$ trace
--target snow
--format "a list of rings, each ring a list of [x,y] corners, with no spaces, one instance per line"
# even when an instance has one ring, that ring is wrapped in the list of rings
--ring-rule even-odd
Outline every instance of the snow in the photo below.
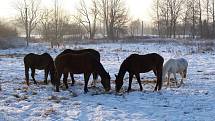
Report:
[[[26,121],[31,120],[36,121],[40,120],[44,121],[57,120],[72,121],[70,120],[91,121],[104,121],[108,120],[127,121],[157,121],[164,120],[171,121],[214,120],[215,118],[215,94],[215,52],[213,51],[199,54],[197,46],[190,46],[183,44],[171,42],[172,43],[147,43],[125,44],[118,43],[98,44],[67,45],[66,48],[78,49],[85,48],[93,48],[97,50],[101,53],[101,61],[105,69],[110,73],[111,77],[112,89],[109,93],[105,93],[101,84],[98,82],[95,88],[88,85],[90,93],[84,94],[83,87],[83,75],[75,75],[76,84],[67,90],[64,87],[60,88],[60,92],[54,92],[54,88],[51,84],[47,85],[43,84],[44,72],[42,71],[36,70],[36,80],[40,84],[36,85],[31,82],[29,88],[25,83],[23,58],[25,54],[32,52],[40,54],[46,52],[50,53],[54,58],[65,48],[56,49],[52,49],[45,43],[36,43],[32,44],[27,48],[23,48],[0,50],[0,82],[2,90],[0,93],[0,121]],[[154,52],[158,53],[164,57],[165,61],[171,58],[178,58],[182,57],[188,60],[189,64],[187,78],[184,82],[185,84],[178,89],[173,83],[171,88],[166,88],[166,83],[164,83],[162,90],[159,92],[153,92],[155,84],[149,82],[156,78],[152,72],[141,74],[141,78],[144,91],[139,91],[139,86],[135,78],[133,79],[132,88],[132,92],[128,93],[125,92],[128,86],[128,74],[126,74],[122,91],[120,94],[116,94],[115,91],[114,74],[117,74],[121,63],[127,56],[133,53],[145,54]],[[179,74],[176,78],[180,79]]]

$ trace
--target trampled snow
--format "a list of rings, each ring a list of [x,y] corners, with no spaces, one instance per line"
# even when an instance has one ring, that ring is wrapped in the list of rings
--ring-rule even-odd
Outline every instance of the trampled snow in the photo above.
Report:
[[[60,92],[55,92],[52,84],[46,85],[43,83],[44,75],[44,71],[36,70],[36,80],[40,84],[36,85],[31,81],[29,88],[25,83],[23,57],[30,52],[41,54],[45,52],[50,53],[54,58],[65,48],[55,49],[51,49],[48,45],[43,43],[44,44],[32,44],[27,48],[22,48],[3,50],[0,51],[0,82],[2,90],[0,93],[0,121],[27,121],[31,120],[36,121],[40,120],[43,121],[57,120],[68,121],[74,120],[75,121],[105,121],[109,120],[126,121],[159,121],[163,120],[170,121],[177,121],[208,120],[210,121],[215,120],[215,60],[215,53],[214,51],[203,53],[199,53],[196,46],[191,46],[175,43],[148,43],[126,44],[117,43],[113,44],[99,44],[77,45],[67,45],[66,48],[76,49],[93,48],[99,51],[101,55],[101,61],[105,69],[110,73],[112,86],[110,93],[105,93],[99,79],[95,87],[91,87],[89,83],[89,92],[84,95],[83,84],[84,84],[83,75],[75,75],[76,82],[74,86],[70,86],[67,91],[64,86],[60,88]],[[162,90],[158,92],[153,92],[155,84],[153,81],[156,78],[152,72],[141,74],[141,78],[144,92],[139,91],[139,86],[135,78],[133,79],[132,86],[132,90],[129,94],[125,92],[128,86],[128,73],[124,78],[124,84],[120,94],[116,94],[115,91],[114,74],[117,74],[121,63],[128,56],[133,53],[144,54],[151,53],[154,52],[158,53],[164,57],[165,61],[171,58],[178,58],[182,57],[188,60],[189,64],[187,78],[184,82],[185,84],[178,88],[173,82],[171,88],[166,88],[166,83],[164,82]],[[177,75],[178,80],[182,78],[178,75]],[[90,77],[90,82],[93,80]],[[71,83],[70,78],[68,83]]]

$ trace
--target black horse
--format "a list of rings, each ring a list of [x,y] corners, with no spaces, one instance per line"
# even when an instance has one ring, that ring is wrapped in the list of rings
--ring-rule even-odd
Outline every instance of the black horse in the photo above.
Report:
[[[119,74],[114,76],[116,76],[115,84],[116,82],[116,90],[118,93],[123,84],[123,79],[126,72],[130,73],[129,74],[129,86],[127,90],[129,92],[131,89],[131,85],[133,77],[133,75],[135,75],[139,84],[141,92],[143,88],[142,87],[140,79],[140,73],[145,73],[151,71],[152,69],[157,77],[157,82],[154,90],[157,91],[161,89],[162,87],[162,69],[164,60],[163,57],[158,54],[154,53],[150,53],[152,54],[140,55],[136,54],[132,54],[124,60],[120,67],[120,69],[118,73]]]
[[[47,53],[41,54],[43,55],[39,55],[32,53],[30,53],[28,54],[24,57],[24,59],[25,73],[27,85],[29,85],[29,67],[31,70],[31,77],[33,78],[34,84],[38,84],[37,83],[34,77],[35,75],[35,69],[44,70],[45,72],[45,78],[44,83],[47,84],[49,83],[47,81],[48,75],[50,72],[51,82],[54,86],[55,84],[55,68],[53,58]]]
[[[70,53],[73,54],[79,54],[88,52],[91,53],[91,54],[96,60],[100,62],[100,53],[97,51],[93,49],[87,49],[75,50],[67,49],[65,50],[59,54],[56,58],[58,58],[58,57],[63,55],[66,54]],[[98,76],[98,74],[97,73],[93,73],[93,77],[94,83],[95,86],[95,81],[97,80]],[[73,86],[75,82],[74,77],[72,73],[70,73],[70,75],[72,80],[72,84]],[[65,81],[66,80],[68,79],[64,77],[66,76],[63,77]]]
[[[84,73],[84,79],[85,83],[84,90],[85,93],[88,92],[87,86],[88,84],[89,78],[92,73],[97,73],[101,78],[101,82],[106,91],[109,91],[110,89],[110,76],[105,70],[101,63],[90,53],[74,54],[69,53],[58,57],[55,59],[55,63],[57,74],[56,91],[59,91],[60,79],[63,73],[65,77],[63,80],[64,84],[65,84],[66,88],[68,88],[67,79],[69,71],[72,74],[80,74]]]

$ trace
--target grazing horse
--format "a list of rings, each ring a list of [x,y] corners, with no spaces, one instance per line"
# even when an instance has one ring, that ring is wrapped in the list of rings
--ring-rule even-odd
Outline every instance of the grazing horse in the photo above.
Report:
[[[162,69],[164,60],[163,57],[158,54],[154,53],[150,53],[152,54],[140,55],[136,54],[132,54],[124,60],[120,67],[120,69],[118,73],[119,74],[114,76],[116,76],[115,84],[116,82],[116,91],[119,92],[123,84],[123,79],[126,72],[130,73],[129,74],[129,86],[127,90],[129,92],[131,89],[131,85],[133,77],[133,75],[135,75],[139,84],[141,92],[143,88],[142,87],[140,79],[140,73],[145,73],[151,71],[152,69],[157,77],[157,82],[154,91],[157,91],[161,89],[162,85]]]
[[[55,72],[55,67],[53,59],[48,53],[45,53],[41,55],[39,55],[32,53],[30,53],[28,54],[24,57],[24,59],[25,73],[27,85],[29,85],[29,67],[31,70],[31,76],[34,82],[34,84],[38,84],[37,83],[34,77],[35,75],[35,69],[44,70],[45,72],[45,78],[44,83],[47,84],[49,83],[47,81],[48,75],[50,72],[51,82],[54,86],[55,84],[55,76],[54,78]]]
[[[93,49],[89,49],[75,50],[67,49],[65,50],[59,54],[56,58],[57,58],[62,55],[70,53],[73,54],[79,54],[88,52],[91,53],[92,56],[95,57],[96,60],[100,62],[100,53],[97,51]],[[94,83],[95,86],[95,81],[97,80],[98,76],[98,74],[97,73],[93,73],[93,77]],[[72,80],[72,84],[73,86],[75,82],[74,77],[72,73],[70,73],[70,75]],[[66,76],[62,77],[65,78],[66,81],[68,79],[64,77]]]
[[[92,54],[87,52],[88,53],[76,54],[72,54],[70,53],[62,55],[55,59],[55,64],[57,72],[57,80],[56,91],[59,91],[60,79],[63,73],[65,77],[63,80],[63,81],[67,89],[68,87],[67,80],[68,74],[69,72],[73,74],[80,74],[84,73],[84,79],[85,83],[84,88],[84,92],[87,93],[88,91],[87,87],[90,75],[93,73],[97,73],[101,78],[101,82],[106,91],[109,91],[110,89],[110,77],[109,73],[107,73],[102,65]]]
[[[186,78],[187,72],[188,63],[186,59],[182,58],[178,58],[180,59],[170,59],[164,64],[163,69],[163,78],[162,80],[164,81],[167,74],[167,86],[169,86],[170,76],[172,74],[174,75],[174,79],[177,80],[176,77],[176,73],[180,73],[181,77],[182,77],[180,85],[183,84],[183,78]]]

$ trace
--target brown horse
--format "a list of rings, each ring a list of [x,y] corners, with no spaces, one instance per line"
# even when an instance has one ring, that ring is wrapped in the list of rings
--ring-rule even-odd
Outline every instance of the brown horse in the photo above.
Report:
[[[50,73],[51,81],[52,84],[55,85],[55,76],[54,78],[55,72],[55,68],[53,58],[47,53],[41,54],[43,55],[39,55],[32,53],[27,54],[24,58],[25,73],[27,85],[29,85],[29,67],[31,70],[31,77],[33,78],[34,84],[38,84],[37,83],[34,77],[35,75],[35,69],[44,70],[45,72],[45,78],[44,83],[47,84],[48,84],[47,79],[49,73]]]
[[[57,72],[57,78],[56,91],[59,91],[60,79],[63,73],[65,77],[63,81],[67,89],[68,87],[67,80],[65,79],[69,76],[68,75],[69,72],[73,74],[80,74],[84,73],[84,79],[85,83],[84,90],[85,93],[88,92],[87,86],[88,84],[89,78],[92,73],[97,73],[99,74],[101,78],[101,82],[106,91],[109,91],[110,89],[110,76],[105,70],[101,63],[90,53],[75,54],[67,53],[69,54],[65,54],[55,59],[55,64]]]
[[[93,49],[89,49],[75,50],[67,49],[65,50],[59,54],[56,58],[58,58],[58,57],[63,55],[66,54],[70,53],[73,54],[79,54],[88,52],[91,53],[92,56],[95,57],[96,60],[100,62],[100,53],[97,51]],[[98,74],[97,73],[93,73],[93,79],[95,84],[95,80],[97,80],[98,76]],[[70,73],[70,75],[72,80],[72,84],[73,86],[75,82],[74,77],[72,73]],[[65,81],[66,80],[68,79],[64,77],[66,76],[63,77]]]
[[[123,84],[123,79],[126,72],[130,73],[129,74],[129,86],[127,90],[129,92],[131,89],[131,85],[133,77],[133,75],[135,75],[139,84],[141,92],[143,88],[142,87],[140,79],[140,73],[145,73],[151,71],[152,69],[157,77],[157,81],[156,86],[154,90],[156,91],[161,89],[162,85],[162,69],[164,60],[163,57],[158,54],[154,53],[150,53],[152,54],[140,55],[136,54],[132,54],[124,60],[120,67],[120,69],[118,75],[114,75],[116,76],[115,84],[116,82],[116,90],[118,93]]]

